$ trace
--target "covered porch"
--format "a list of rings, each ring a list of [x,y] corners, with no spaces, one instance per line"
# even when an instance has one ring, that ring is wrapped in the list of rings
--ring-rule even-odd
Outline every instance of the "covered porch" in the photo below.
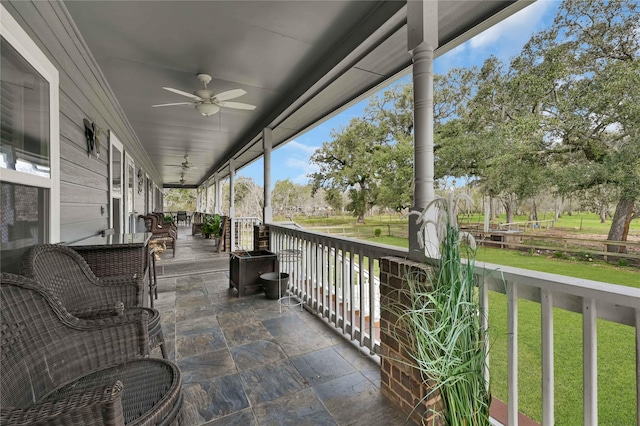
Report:
[[[305,309],[283,306],[261,294],[239,298],[236,289],[229,289],[229,253],[216,253],[212,240],[191,235],[191,227],[180,225],[179,229],[180,249],[175,258],[167,251],[157,263],[158,277],[158,298],[154,305],[162,314],[163,331],[169,355],[180,367],[183,377],[185,425],[255,425],[260,424],[287,425],[401,425],[414,423],[381,393],[379,356],[370,356],[369,350],[349,341],[339,328]]]

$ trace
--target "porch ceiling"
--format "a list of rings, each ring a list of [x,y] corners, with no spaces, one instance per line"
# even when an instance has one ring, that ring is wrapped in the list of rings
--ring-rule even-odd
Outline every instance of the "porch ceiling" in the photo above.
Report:
[[[406,1],[333,0],[329,1],[67,1],[65,5],[97,62],[162,181],[157,183],[166,187],[177,186],[181,171],[180,165],[187,153],[194,166],[185,177],[188,187],[201,184],[216,171],[227,174],[229,159],[235,158],[237,170],[261,156],[261,130],[266,127],[273,128],[273,143],[276,147],[339,111],[372,90],[408,69],[411,59],[406,46]],[[487,27],[527,5],[530,1],[441,1],[439,5],[439,55]],[[235,101],[257,105],[253,112],[223,108],[215,116],[203,117],[191,106],[151,108],[153,104],[190,101],[161,88],[167,86],[191,92],[202,87],[196,77],[197,73],[208,73],[214,78],[208,86],[216,93],[239,87],[248,93]]]

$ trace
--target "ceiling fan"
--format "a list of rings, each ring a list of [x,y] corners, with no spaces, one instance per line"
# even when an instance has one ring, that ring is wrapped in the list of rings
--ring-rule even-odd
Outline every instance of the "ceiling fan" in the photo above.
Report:
[[[184,155],[185,161],[180,164],[166,164],[166,166],[175,167],[182,167],[183,170],[187,170],[192,168],[196,169],[198,167],[189,161],[189,155]]]
[[[181,176],[180,180],[177,182],[173,182],[171,183],[178,184],[178,183],[182,186],[184,186],[186,182],[184,174],[184,172],[182,172],[180,176]]]
[[[152,105],[154,107],[174,106],[185,105],[194,106],[200,114],[207,117],[217,113],[221,107],[245,110],[254,110],[257,106],[239,102],[229,102],[229,100],[245,95],[246,91],[242,89],[233,89],[216,94],[211,90],[207,89],[207,85],[213,78],[207,74],[198,74],[197,77],[204,84],[204,89],[196,90],[193,94],[180,90],[168,87],[162,87],[166,90],[192,99],[192,102],[183,102]]]

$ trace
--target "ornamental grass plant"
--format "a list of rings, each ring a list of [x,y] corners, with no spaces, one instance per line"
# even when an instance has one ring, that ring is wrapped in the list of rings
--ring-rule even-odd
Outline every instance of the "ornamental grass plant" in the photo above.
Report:
[[[424,418],[442,416],[448,426],[489,425],[490,387],[485,377],[487,332],[481,320],[483,313],[480,308],[474,274],[475,242],[469,234],[460,231],[455,222],[456,202],[439,198],[432,202],[438,206],[439,216],[435,224],[438,230],[440,258],[425,260],[428,266],[424,271],[424,276],[409,275],[405,277],[406,285],[387,307],[398,319],[390,331],[410,356],[410,361],[395,360],[409,365],[418,371],[424,386],[430,389],[421,403],[437,393],[441,396],[441,410],[437,413],[432,410]],[[466,251],[467,262],[461,260],[461,251]],[[421,216],[424,230],[426,220]]]

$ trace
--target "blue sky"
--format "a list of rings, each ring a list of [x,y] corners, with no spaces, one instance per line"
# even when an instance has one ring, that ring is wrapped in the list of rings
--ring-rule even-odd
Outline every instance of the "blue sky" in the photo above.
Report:
[[[445,74],[450,68],[479,66],[492,54],[506,62],[518,53],[534,32],[550,25],[560,4],[560,0],[539,0],[531,5],[436,59],[434,63],[434,71],[439,74]],[[306,184],[309,180],[307,175],[317,168],[309,164],[309,158],[323,143],[331,140],[330,135],[331,131],[346,126],[352,118],[361,117],[367,103],[365,99],[272,152],[272,186],[278,181],[288,179],[298,184]],[[259,159],[250,165],[238,171],[236,175],[252,178],[258,185],[263,185],[263,160]],[[403,77],[400,81],[410,81],[411,75]]]

